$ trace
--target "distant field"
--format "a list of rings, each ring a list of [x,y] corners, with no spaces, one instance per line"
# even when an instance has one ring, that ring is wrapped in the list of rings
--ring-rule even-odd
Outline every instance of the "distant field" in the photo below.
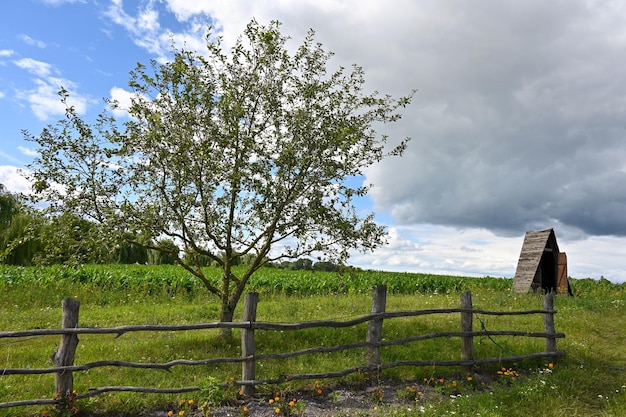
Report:
[[[249,290],[269,294],[300,295],[320,295],[370,292],[375,286],[383,283],[387,285],[389,293],[408,294],[417,292],[440,293],[465,290],[478,287],[499,290],[511,289],[512,279],[486,277],[482,278],[473,278],[414,273],[408,273],[350,270],[343,273],[299,270],[295,271],[272,268],[262,268],[253,275],[248,284]],[[174,266],[116,265],[88,265],[78,269],[59,267],[12,267],[0,266],[0,285],[6,284],[19,285],[23,284],[62,289],[68,285],[91,286],[113,291],[137,291],[141,293],[164,293],[173,294],[194,293],[204,290],[201,282],[182,268]],[[215,283],[219,283],[221,270],[208,267],[206,271],[207,275]]]

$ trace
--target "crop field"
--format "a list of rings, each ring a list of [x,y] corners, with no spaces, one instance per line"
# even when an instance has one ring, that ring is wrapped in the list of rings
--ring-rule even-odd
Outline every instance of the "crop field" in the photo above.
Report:
[[[556,330],[567,336],[558,340],[558,349],[566,350],[566,356],[553,361],[537,360],[487,366],[470,375],[466,368],[427,368],[401,367],[382,372],[381,379],[401,386],[392,402],[382,395],[358,415],[405,416],[626,416],[626,285],[587,279],[572,279],[573,297],[556,297]],[[62,267],[29,268],[0,266],[0,331],[60,328],[62,298],[71,297],[81,301],[79,327],[109,327],[134,324],[187,324],[218,321],[220,301],[184,270],[173,266],[109,265],[71,269]],[[370,313],[372,288],[382,283],[388,286],[387,311],[458,307],[461,292],[471,289],[475,308],[498,311],[514,311],[543,308],[541,294],[518,295],[511,292],[512,280],[492,277],[476,278],[354,270],[341,273],[283,270],[264,267],[250,281],[248,290],[260,292],[257,321],[288,323],[315,320],[346,320]],[[137,333],[120,335],[81,335],[75,362],[86,363],[105,359],[138,362],[164,362],[176,359],[198,359],[241,356],[237,330],[233,341],[222,341],[215,329],[191,332]],[[208,382],[224,384],[241,376],[241,364],[214,364],[197,367],[174,367],[168,372],[105,367],[74,374],[74,386],[80,395],[92,387],[115,386],[174,387],[202,386]],[[0,339],[0,402],[54,397],[54,375],[1,375],[2,368],[50,368],[50,355],[58,346],[59,336],[43,336],[24,339]],[[171,411],[177,415],[193,415],[191,404],[202,404],[214,391],[207,390],[182,394],[109,393],[77,401],[76,415],[141,416],[155,410]],[[364,341],[367,325],[344,329],[314,329],[286,332],[259,331],[256,337],[257,348],[262,354]],[[273,378],[288,373],[327,372],[363,364],[363,349],[264,362],[256,370],[260,379]],[[428,341],[382,349],[382,363],[411,358],[447,360],[458,357],[460,340],[450,339],[444,342]],[[384,321],[384,338],[391,340],[433,331],[458,330],[458,314]],[[477,354],[495,357],[543,350],[543,339],[530,340],[504,336],[495,340],[486,337],[474,339]],[[357,374],[341,378],[318,381],[293,381],[278,387],[258,387],[260,397],[267,391],[300,392],[307,389],[327,393],[330,402],[337,387],[357,389],[365,383]],[[543,331],[542,318],[475,315],[474,328]],[[0,409],[0,417],[54,415],[58,410],[44,405]],[[220,401],[235,405],[239,390],[232,386],[219,392]],[[307,401],[303,399],[290,415],[302,415]],[[207,268],[210,277],[219,283],[220,270]],[[476,378],[492,374],[489,385],[481,385]],[[238,321],[242,313],[243,301],[235,315]],[[242,407],[235,415],[249,415]],[[333,415],[349,415],[338,408]],[[285,408],[278,415],[288,415]]]

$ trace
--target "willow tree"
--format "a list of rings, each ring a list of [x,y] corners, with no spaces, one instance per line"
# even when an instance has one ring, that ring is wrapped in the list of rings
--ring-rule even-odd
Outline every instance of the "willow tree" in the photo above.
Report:
[[[177,263],[201,280],[208,291],[221,298],[221,321],[229,321],[251,275],[267,262],[311,256],[343,262],[351,250],[371,250],[384,242],[384,228],[374,222],[373,214],[361,215],[355,208],[354,199],[367,193],[368,187],[351,185],[364,169],[388,156],[403,154],[407,138],[390,145],[386,136],[376,133],[376,124],[396,121],[413,94],[400,98],[364,92],[364,71],[358,66],[327,71],[332,53],[326,52],[310,31],[300,46],[291,53],[287,47],[288,38],[281,34],[278,21],[264,27],[253,20],[232,48],[227,49],[208,31],[204,53],[175,48],[168,63],[140,64],[131,72],[129,86],[135,91],[127,122],[121,124],[106,110],[91,124],[83,121],[69,105],[65,119],[47,127],[39,137],[24,134],[39,145],[40,156],[30,168],[38,196],[52,204],[51,210],[74,211],[122,235],[144,236],[139,245],[170,238],[181,251],[153,244],[153,248],[176,256]],[[206,276],[199,259],[208,257],[222,268],[220,281]],[[232,266],[239,257],[253,255],[253,261],[243,270]],[[67,92],[61,91],[62,100],[67,103]]]

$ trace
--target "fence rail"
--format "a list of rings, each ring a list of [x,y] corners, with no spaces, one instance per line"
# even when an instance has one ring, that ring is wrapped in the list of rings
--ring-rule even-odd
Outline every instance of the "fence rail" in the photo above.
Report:
[[[374,289],[371,314],[345,321],[322,320],[296,323],[256,322],[257,293],[247,294],[244,300],[244,314],[241,322],[220,322],[178,325],[135,325],[106,328],[78,328],[79,302],[72,299],[63,299],[62,329],[42,329],[0,332],[0,338],[19,338],[48,335],[61,335],[61,342],[58,350],[52,356],[54,366],[47,368],[0,368],[0,375],[14,375],[55,374],[55,390],[63,397],[72,394],[74,373],[100,367],[118,367],[168,370],[175,366],[194,366],[221,363],[242,363],[242,379],[234,383],[241,386],[245,395],[253,395],[255,385],[282,383],[289,380],[336,378],[359,372],[376,372],[401,366],[425,367],[430,366],[473,366],[503,362],[514,362],[538,358],[564,356],[565,352],[556,348],[556,339],[565,337],[564,333],[556,333],[554,326],[553,292],[544,297],[543,309],[512,312],[498,312],[473,308],[470,291],[461,294],[461,307],[436,309],[385,312],[386,286],[381,286]],[[103,360],[74,366],[74,356],[79,334],[115,334],[119,336],[132,332],[170,332],[221,328],[242,329],[242,356],[235,358],[213,358],[198,360],[178,359],[163,363],[142,363],[112,360]],[[367,337],[365,341],[326,347],[313,347],[296,351],[281,353],[257,354],[254,338],[255,330],[274,331],[290,331],[314,328],[343,328],[355,326],[363,323],[368,323]],[[282,359],[305,355],[335,352],[358,348],[366,348],[366,361],[363,365],[333,372],[302,374],[290,374],[274,379],[256,379],[256,363],[260,361]],[[380,348],[439,338],[461,337],[461,359],[444,361],[428,360],[419,361],[405,360],[381,364]],[[460,313],[460,331],[443,331],[417,335],[390,341],[382,341],[382,329],[384,320],[447,313]],[[511,336],[542,338],[546,339],[546,351],[506,357],[476,358],[474,354],[474,337]],[[473,314],[502,316],[543,314],[544,332],[532,332],[513,330],[490,331],[485,329],[478,331],[473,330]],[[107,387],[91,388],[88,392],[77,395],[75,399],[89,398],[107,392],[133,392],[171,394],[199,391],[201,387],[165,388],[113,386]],[[0,409],[19,406],[56,404],[58,400],[50,399],[35,399],[0,403]]]

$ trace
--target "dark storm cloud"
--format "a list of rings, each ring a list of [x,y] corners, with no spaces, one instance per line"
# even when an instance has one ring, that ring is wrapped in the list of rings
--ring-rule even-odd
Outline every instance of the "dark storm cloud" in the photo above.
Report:
[[[412,28],[403,42],[412,43],[401,78],[402,85],[418,87],[419,91],[403,122],[405,133],[413,138],[405,157],[371,169],[367,179],[375,184],[373,195],[379,208],[391,209],[398,224],[427,223],[486,228],[502,234],[518,234],[524,230],[561,225],[580,230],[586,234],[626,236],[626,60],[623,53],[626,47],[625,10],[618,2],[596,10],[582,2],[517,2],[495,1],[482,3],[480,9],[471,3],[443,2],[431,12],[434,19],[423,18],[426,28]]]

